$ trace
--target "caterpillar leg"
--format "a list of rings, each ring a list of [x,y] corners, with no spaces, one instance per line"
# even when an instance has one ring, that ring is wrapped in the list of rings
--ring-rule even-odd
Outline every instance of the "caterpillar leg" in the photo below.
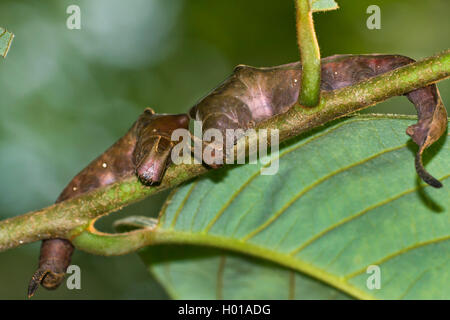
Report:
[[[167,115],[152,114],[148,112],[141,116],[136,125],[136,135],[137,139],[135,148],[133,154],[133,161],[136,167],[136,174],[143,183],[149,185],[155,184],[160,182],[167,166],[170,162],[170,154],[176,143],[171,140],[172,133],[178,129],[189,130],[189,117],[187,114]]]
[[[226,160],[227,154],[239,139],[245,135],[245,130],[254,126],[255,122],[252,117],[251,111],[248,107],[248,105],[236,97],[232,94],[227,93],[227,89],[219,88],[203,99],[190,110],[190,116],[198,121],[202,123],[202,139],[201,143],[197,137],[193,137],[195,143],[197,147],[201,145],[203,147],[201,154],[194,152],[196,159],[213,168],[217,168],[222,167]],[[242,84],[231,82],[230,85],[233,88]]]

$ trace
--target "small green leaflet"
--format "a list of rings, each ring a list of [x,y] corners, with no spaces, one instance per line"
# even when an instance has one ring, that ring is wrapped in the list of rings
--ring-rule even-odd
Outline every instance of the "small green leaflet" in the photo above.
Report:
[[[339,8],[338,4],[333,0],[310,0],[310,5],[312,13],[313,12],[326,11],[335,10]]]
[[[5,58],[10,48],[12,41],[14,37],[14,34],[8,31],[4,28],[1,28],[0,26],[0,57],[1,55],[4,59]]]

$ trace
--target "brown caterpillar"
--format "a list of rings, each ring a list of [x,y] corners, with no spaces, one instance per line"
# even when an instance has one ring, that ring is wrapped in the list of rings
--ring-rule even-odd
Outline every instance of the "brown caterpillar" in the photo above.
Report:
[[[301,64],[297,62],[275,67],[265,68],[258,68],[242,65],[236,67],[233,74],[192,108],[188,114],[170,115],[157,115],[149,108],[144,112],[124,136],[77,175],[62,192],[57,201],[62,201],[100,187],[113,183],[136,173],[144,184],[159,183],[170,160],[170,152],[175,144],[171,139],[172,132],[179,128],[188,129],[189,117],[202,122],[203,131],[212,128],[220,129],[224,134],[225,129],[246,129],[275,115],[283,113],[297,102],[301,81]],[[328,91],[342,88],[414,62],[411,58],[398,55],[337,55],[322,59],[321,90]],[[405,94],[415,106],[419,117],[418,123],[407,128],[406,132],[419,147],[415,161],[417,174],[427,183],[437,188],[443,185],[424,169],[421,158],[424,150],[442,136],[447,126],[447,114],[435,84]],[[60,239],[43,240],[38,270],[31,279],[27,295],[32,296],[40,284],[49,289],[55,289],[62,282],[74,248],[68,240]]]
[[[138,175],[143,183],[151,184],[160,180],[169,161],[168,157],[174,144],[171,140],[171,132],[178,128],[188,129],[189,119],[186,114],[172,115],[160,115],[148,108],[144,112],[125,135],[72,179],[61,193],[56,202],[60,202],[100,187],[108,185],[134,174]],[[55,289],[62,283],[67,268],[70,264],[72,254],[74,249],[70,241],[63,239],[49,239],[42,242],[38,269],[33,276],[28,286],[28,297],[32,297],[40,284],[47,289]]]
[[[246,129],[275,115],[286,112],[291,106],[297,102],[301,81],[301,66],[299,62],[267,68],[257,68],[241,65],[237,66],[231,76],[190,110],[190,117],[202,122],[203,132],[213,127],[223,131],[228,128],[237,129]],[[339,89],[359,82],[414,62],[411,58],[398,55],[371,54],[369,55],[336,55],[322,59],[321,84],[321,90],[328,91]],[[443,185],[425,170],[422,163],[422,154],[424,150],[440,138],[446,130],[447,124],[447,113],[435,84],[406,93],[407,98],[415,105],[419,118],[418,123],[407,128],[407,133],[419,147],[415,161],[417,173],[425,182],[434,187],[439,188]]]

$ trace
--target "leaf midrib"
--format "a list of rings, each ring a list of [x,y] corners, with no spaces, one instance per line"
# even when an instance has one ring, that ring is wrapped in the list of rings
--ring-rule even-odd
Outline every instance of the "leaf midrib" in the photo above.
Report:
[[[185,244],[207,246],[238,252],[273,262],[300,272],[318,280],[358,299],[366,299],[371,300],[376,298],[349,283],[349,280],[364,272],[367,266],[350,274],[343,276],[338,276],[322,269],[310,263],[304,261],[295,256],[280,252],[274,250],[237,239],[217,235],[162,229],[157,229],[154,240],[154,244]],[[408,252],[429,245],[450,240],[450,235],[442,237],[431,239],[403,248],[384,257],[378,261],[369,263],[379,265]]]
[[[157,229],[154,235],[153,244],[170,244],[195,245],[206,246],[229,250],[264,259],[300,272],[319,280],[348,294],[356,298],[370,300],[377,299],[373,296],[368,294],[344,280],[344,277],[340,277],[325,271],[313,265],[294,257],[260,246],[248,242],[244,242],[238,239],[229,238],[210,234],[196,233],[164,229]]]

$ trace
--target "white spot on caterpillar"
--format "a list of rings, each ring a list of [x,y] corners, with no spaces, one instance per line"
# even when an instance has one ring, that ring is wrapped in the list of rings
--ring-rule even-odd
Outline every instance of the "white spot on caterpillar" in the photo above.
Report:
[[[105,163],[102,163],[102,167],[105,168],[107,168],[107,163],[103,162]]]

